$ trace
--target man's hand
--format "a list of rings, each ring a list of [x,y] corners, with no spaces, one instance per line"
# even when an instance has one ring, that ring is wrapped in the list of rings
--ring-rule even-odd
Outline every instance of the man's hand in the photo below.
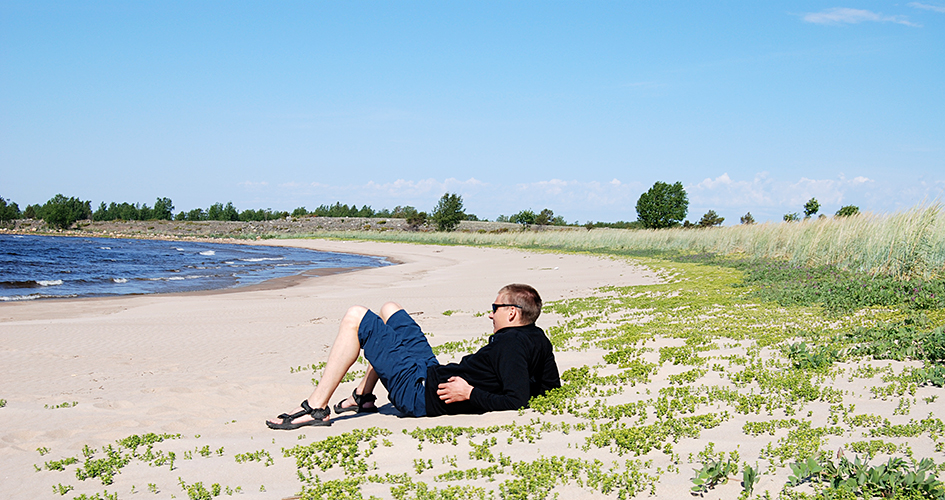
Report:
[[[447,404],[469,400],[473,387],[460,377],[454,376],[449,378],[447,382],[439,384],[437,392],[439,398]]]

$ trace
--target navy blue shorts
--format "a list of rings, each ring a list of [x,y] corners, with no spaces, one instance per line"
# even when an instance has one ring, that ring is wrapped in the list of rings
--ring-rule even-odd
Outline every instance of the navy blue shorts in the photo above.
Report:
[[[367,312],[359,325],[358,336],[365,357],[371,364],[378,375],[381,382],[388,391],[389,400],[399,411],[408,416],[421,417],[426,415],[425,390],[424,381],[429,366],[439,364],[434,355],[431,348],[419,326],[404,310],[399,310],[389,318],[386,324],[381,318],[371,311]]]

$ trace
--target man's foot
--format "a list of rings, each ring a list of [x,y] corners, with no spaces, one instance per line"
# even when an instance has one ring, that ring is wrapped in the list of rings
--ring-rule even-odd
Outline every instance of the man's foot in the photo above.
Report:
[[[375,404],[376,396],[372,394],[358,395],[355,389],[351,396],[341,401],[334,406],[335,413],[340,414],[346,412],[366,413],[377,412],[378,410]]]
[[[303,400],[299,408],[292,414],[282,414],[277,417],[278,420],[269,419],[266,424],[270,429],[284,430],[290,430],[299,428],[305,426],[330,426],[331,424],[329,408],[312,408],[309,404],[307,400]]]

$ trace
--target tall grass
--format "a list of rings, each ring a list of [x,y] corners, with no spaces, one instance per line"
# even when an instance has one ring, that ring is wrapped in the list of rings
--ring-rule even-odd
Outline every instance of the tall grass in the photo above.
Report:
[[[942,204],[920,205],[903,212],[882,215],[865,213],[849,217],[835,217],[791,223],[771,223],[703,229],[630,230],[608,229],[557,231],[514,231],[502,233],[433,232],[373,232],[369,231],[317,233],[310,236],[320,236],[435,244],[513,247],[613,253],[646,252],[714,253],[752,258],[785,260],[797,265],[810,266],[831,265],[850,270],[905,279],[914,278],[928,279],[945,275],[945,220],[942,216]]]

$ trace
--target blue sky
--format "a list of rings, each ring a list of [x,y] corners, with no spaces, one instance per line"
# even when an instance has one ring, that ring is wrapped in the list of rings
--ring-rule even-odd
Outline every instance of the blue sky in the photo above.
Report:
[[[549,208],[569,222],[635,220],[635,202],[655,181],[683,182],[689,196],[691,221],[712,208],[732,224],[749,210],[757,220],[779,220],[815,196],[826,214],[850,203],[866,211],[891,212],[942,199],[945,188],[945,1],[643,2],[57,2],[0,0],[0,196],[20,204],[42,203],[57,193],[98,202],[153,202],[156,197],[171,197],[178,211],[231,200],[238,208],[285,210],[338,202],[383,208],[406,205],[429,210],[445,191],[462,194],[467,211],[489,219],[527,209]]]

